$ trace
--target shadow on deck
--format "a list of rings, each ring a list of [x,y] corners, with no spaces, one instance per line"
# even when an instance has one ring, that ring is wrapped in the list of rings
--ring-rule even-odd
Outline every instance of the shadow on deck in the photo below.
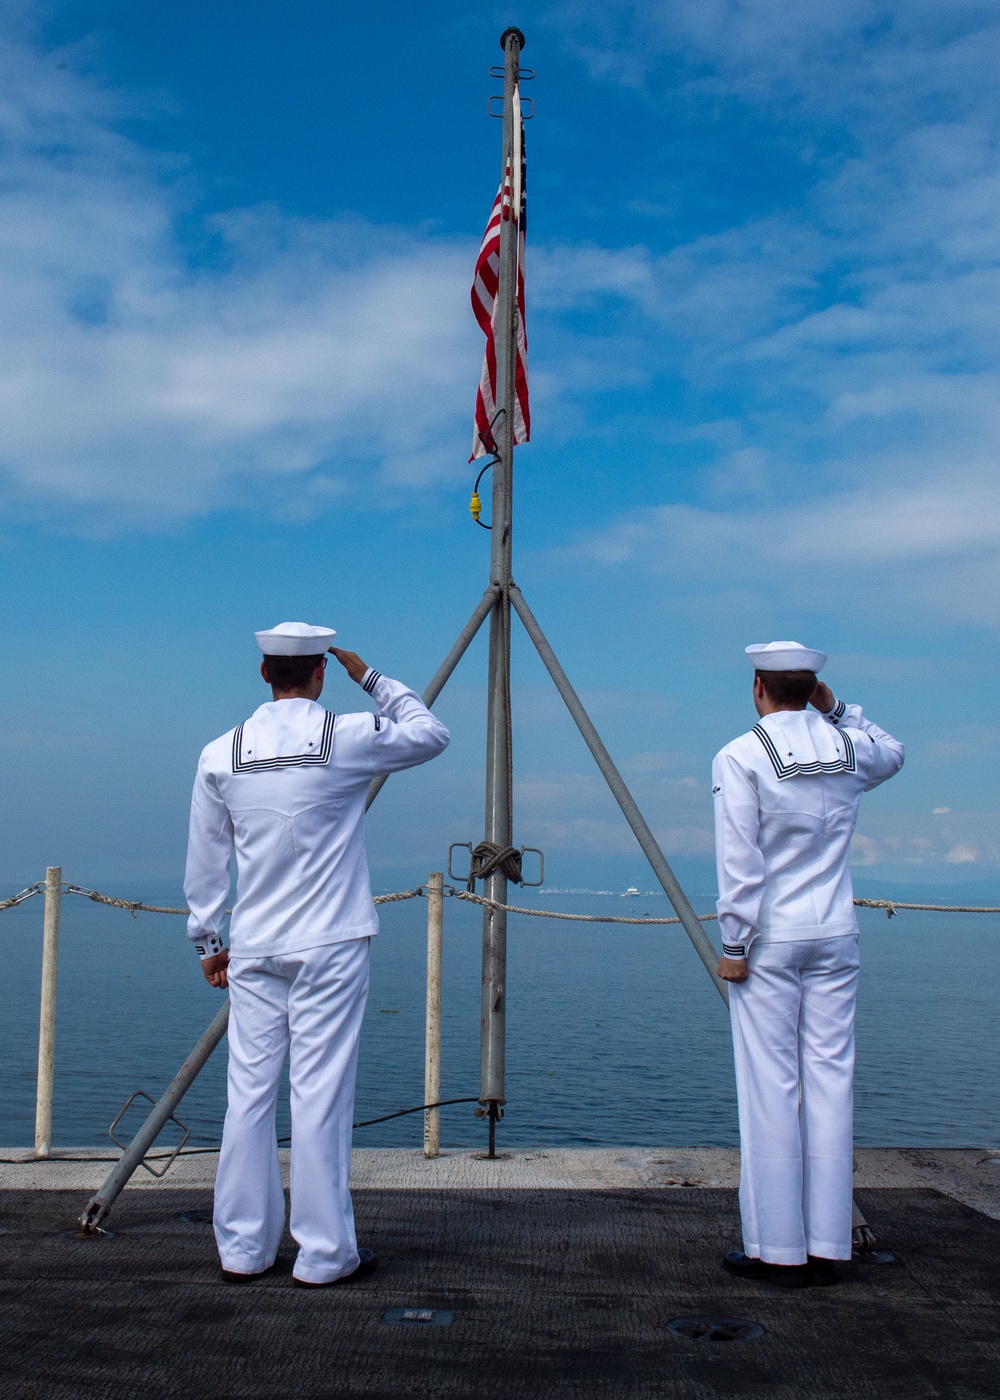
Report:
[[[211,1226],[183,1221],[180,1213],[210,1206],[206,1190],[148,1189],[123,1196],[112,1219],[113,1241],[78,1245],[57,1239],[87,1199],[78,1191],[0,1191],[1,1319],[0,1394],[18,1399],[75,1397],[253,1397],[257,1400],[312,1397],[561,1397],[768,1397],[773,1400],[947,1397],[962,1400],[999,1397],[1000,1223],[930,1189],[861,1190],[858,1201],[900,1263],[856,1266],[849,1282],[793,1293],[735,1280],[720,1270],[719,1257],[739,1242],[736,1197],[731,1190],[561,1191],[356,1190],[359,1239],[375,1249],[382,1263],[374,1276],[348,1288],[304,1292],[291,1287],[292,1241],[285,1239],[283,1271],[240,1289],[219,1282]],[[689,1340],[666,1331],[671,1318],[704,1314],[734,1316],[760,1323],[765,1333],[753,1341]],[[390,1308],[451,1310],[455,1317],[448,1327],[384,1325],[382,1317]]]

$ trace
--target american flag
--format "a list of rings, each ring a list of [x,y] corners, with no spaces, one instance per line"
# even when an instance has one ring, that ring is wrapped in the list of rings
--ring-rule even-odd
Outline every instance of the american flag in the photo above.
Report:
[[[524,264],[526,228],[526,164],[519,96],[514,90],[514,149],[507,162],[503,181],[495,199],[477,259],[471,297],[474,314],[486,337],[486,347],[476,403],[472,461],[488,453],[495,454],[496,387],[497,381],[496,346],[497,296],[499,277],[501,222],[514,219],[517,225],[516,258],[516,354],[513,443],[522,444],[530,440],[530,418],[526,369],[527,349],[525,318]]]

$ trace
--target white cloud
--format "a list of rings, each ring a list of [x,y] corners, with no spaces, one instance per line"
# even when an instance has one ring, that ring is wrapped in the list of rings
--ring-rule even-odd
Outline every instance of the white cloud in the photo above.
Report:
[[[553,851],[594,853],[606,856],[636,854],[635,837],[616,807],[599,772],[555,773],[525,772],[515,780],[515,813],[520,839]],[[657,762],[646,765],[646,759],[673,761],[670,755],[643,754],[634,770],[640,775],[629,785],[667,856],[705,856],[714,853],[711,806],[706,785],[691,777],[664,778]]]
[[[678,760],[678,754],[664,751],[647,751],[635,754],[623,763],[622,767],[625,772],[640,774],[651,774],[660,773],[675,766]]]
[[[966,864],[977,863],[979,859],[979,852],[975,847],[962,843],[957,843],[947,852],[946,861],[952,864]]]
[[[781,0],[624,0],[611,7],[592,0],[564,0],[550,9],[550,20],[570,50],[583,60],[594,76],[660,95],[667,81],[681,85],[688,98],[737,94],[748,100],[767,101],[793,108],[878,121],[883,129],[892,127],[899,114],[885,99],[890,94],[928,103],[992,81],[1000,49],[1000,24],[991,0],[953,0],[945,7],[932,0],[832,0],[821,6],[789,5]]]
[[[911,870],[915,879],[926,879],[949,865],[975,864],[990,874],[1000,868],[1000,840],[995,812],[959,811],[944,807],[927,814],[863,808],[860,826],[852,842],[852,865],[869,868],[889,866],[894,870]]]
[[[721,607],[737,591],[777,593],[795,569],[823,568],[817,610],[854,601],[863,588],[867,607],[891,608],[905,626],[933,619],[995,627],[1000,616],[1000,348],[995,329],[1000,316],[1000,129],[994,97],[1000,18],[986,0],[963,0],[951,6],[843,0],[816,8],[759,0],[671,0],[606,8],[581,0],[551,12],[566,42],[599,77],[641,88],[653,108],[729,102],[753,113],[762,142],[770,128],[824,148],[823,159],[802,160],[813,184],[787,208],[659,253],[639,248],[565,251],[565,268],[610,310],[631,304],[647,379],[685,388],[685,410],[664,409],[657,425],[667,463],[672,448],[701,440],[713,457],[690,505],[662,505],[610,521],[574,547],[580,557],[647,570]],[[722,393],[730,410],[693,427],[690,405]]]
[[[181,163],[152,154],[115,131],[124,103],[55,56],[7,39],[0,48],[2,171],[0,190],[0,486],[7,509],[101,522],[123,516],[154,523],[263,495],[279,508],[308,514],[376,470],[394,482],[416,486],[463,469],[478,346],[466,304],[471,247],[347,220],[323,223],[287,218],[275,209],[238,210],[201,229],[194,248],[178,232],[178,216],[189,212],[188,187]]]
[[[851,0],[811,9],[762,0],[681,0],[681,4],[558,6],[552,14],[572,46],[586,30],[603,40],[585,54],[593,69],[644,86],[651,101],[682,92],[755,103],[768,120],[838,124],[851,135],[848,155],[816,163],[813,189],[799,206],[663,250],[564,244],[532,249],[531,297],[549,353],[532,365],[536,419],[553,438],[604,434],[611,452],[620,426],[600,393],[617,387],[647,392],[648,441],[706,445],[714,455],[701,502],[617,521],[578,547],[588,557],[662,569],[665,551],[714,594],[737,587],[765,529],[783,569],[812,556],[864,573],[880,602],[896,599],[970,621],[991,620],[997,613],[997,447],[1000,430],[1000,276],[993,248],[1000,209],[1000,144],[988,101],[1000,24],[986,4],[879,6]],[[0,498],[10,513],[60,513],[93,526],[123,517],[155,523],[250,500],[301,518],[376,475],[415,488],[463,471],[480,340],[466,308],[471,246],[346,220],[323,223],[291,219],[272,209],[235,211],[199,232],[195,249],[177,231],[192,202],[183,163],[150,153],[117,132],[125,101],[21,42],[0,49],[5,180],[0,188]],[[737,406],[698,423],[656,402],[664,381]]]

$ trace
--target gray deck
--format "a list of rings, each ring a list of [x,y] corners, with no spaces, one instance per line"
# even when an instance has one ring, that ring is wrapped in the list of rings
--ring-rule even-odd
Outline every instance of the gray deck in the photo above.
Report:
[[[718,1267],[721,1254],[739,1242],[735,1191],[725,1186],[669,1186],[647,1175],[630,1188],[547,1185],[360,1187],[355,1195],[360,1238],[376,1249],[382,1262],[375,1276],[347,1289],[293,1290],[289,1276],[295,1246],[286,1239],[284,1272],[237,1289],[219,1282],[211,1226],[181,1221],[180,1212],[210,1206],[208,1183],[129,1190],[115,1208],[113,1241],[79,1245],[57,1239],[87,1199],[82,1189],[0,1190],[0,1305],[5,1343],[0,1358],[0,1395],[15,1397],[261,1397],[532,1397],[539,1396],[662,1397],[767,1396],[775,1400],[946,1397],[962,1400],[999,1396],[1000,1222],[945,1193],[912,1184],[858,1190],[860,1205],[901,1260],[897,1265],[856,1267],[850,1282],[794,1294],[732,1279]],[[670,1318],[707,1313],[758,1321],[766,1331],[756,1342],[689,1341],[666,1332]],[[393,1308],[451,1308],[455,1319],[449,1328],[391,1327],[380,1320]],[[998,1172],[993,1158],[980,1153],[973,1156],[989,1178]],[[503,1174],[505,1164],[476,1164],[473,1170]],[[684,1154],[660,1154],[661,1172]]]

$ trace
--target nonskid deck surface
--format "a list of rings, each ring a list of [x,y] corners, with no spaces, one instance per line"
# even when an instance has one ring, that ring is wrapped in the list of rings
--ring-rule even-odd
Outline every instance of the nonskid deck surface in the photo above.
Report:
[[[113,1216],[114,1238],[100,1244],[74,1244],[57,1239],[87,1199],[81,1190],[0,1191],[0,1303],[4,1340],[0,1361],[0,1395],[15,1397],[256,1397],[483,1397],[598,1396],[602,1398],[752,1396],[788,1400],[810,1397],[980,1400],[1000,1394],[997,1307],[1000,1296],[1000,1222],[940,1192],[913,1186],[860,1190],[859,1204],[900,1258],[898,1265],[858,1266],[851,1282],[791,1293],[733,1279],[718,1267],[721,1254],[738,1243],[737,1197],[731,1188],[648,1185],[635,1189],[499,1188],[356,1190],[359,1236],[382,1260],[377,1274],[349,1288],[305,1291],[291,1287],[292,1241],[285,1239],[282,1271],[239,1289],[220,1283],[210,1225],[182,1220],[181,1213],[211,1206],[207,1187],[153,1187],[123,1195]],[[760,1323],[765,1334],[752,1341],[691,1340],[671,1334],[665,1325],[677,1316],[732,1316]],[[387,1309],[453,1312],[451,1326],[386,1325]]]
[[[497,1161],[484,1160],[482,1153],[460,1148],[445,1148],[436,1159],[427,1160],[419,1149],[354,1148],[350,1181],[354,1190],[491,1190],[495,1188],[550,1190],[643,1190],[664,1187],[737,1187],[739,1182],[739,1150],[733,1147],[556,1147],[502,1149]],[[903,1148],[857,1148],[855,1154],[855,1188],[933,1188],[1000,1220],[1000,1149],[909,1147]],[[97,1191],[118,1157],[118,1150],[107,1145],[99,1147],[60,1148],[46,1161],[36,1162],[30,1148],[0,1149],[0,1188]],[[218,1158],[216,1153],[187,1155],[174,1162],[162,1182],[140,1169],[128,1184],[129,1193],[144,1189],[212,1187]],[[288,1184],[288,1150],[279,1152],[286,1188]]]

